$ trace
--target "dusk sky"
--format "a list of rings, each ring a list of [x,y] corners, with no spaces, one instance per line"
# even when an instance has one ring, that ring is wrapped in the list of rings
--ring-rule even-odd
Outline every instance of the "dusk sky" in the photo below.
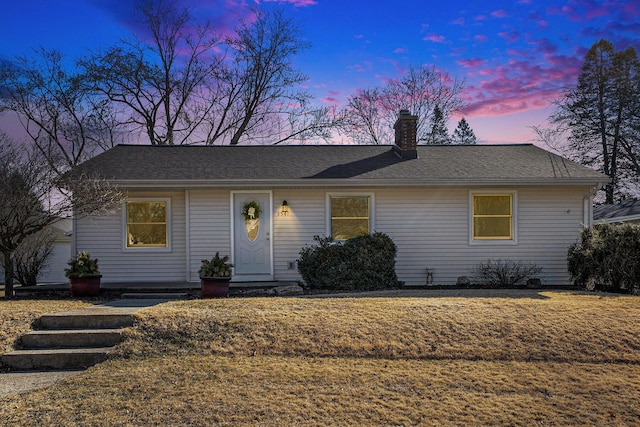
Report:
[[[465,99],[468,104],[464,115],[482,143],[532,142],[534,136],[529,126],[545,124],[552,103],[566,87],[574,85],[587,49],[602,37],[611,41],[618,51],[632,45],[640,51],[640,0],[591,1],[587,0],[552,1],[530,0],[502,1],[439,1],[413,0],[396,1],[332,0],[191,0],[181,0],[197,17],[208,18],[221,32],[232,28],[238,16],[246,16],[250,5],[260,2],[262,7],[271,7],[278,3],[300,24],[303,38],[311,43],[311,48],[295,60],[298,67],[311,78],[307,83],[321,105],[343,105],[355,89],[381,85],[386,79],[400,77],[409,65],[432,64],[447,71],[451,76],[466,79]],[[30,53],[32,48],[42,46],[74,57],[84,50],[110,46],[121,38],[130,37],[136,27],[131,0],[21,0],[4,2],[0,19],[0,59],[10,60],[17,55]],[[450,121],[450,128],[454,128],[459,116]]]

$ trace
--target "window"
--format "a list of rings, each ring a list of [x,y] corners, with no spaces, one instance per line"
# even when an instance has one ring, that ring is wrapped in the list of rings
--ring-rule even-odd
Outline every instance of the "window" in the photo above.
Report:
[[[126,248],[169,248],[169,219],[169,199],[131,199],[126,202],[125,212],[126,218],[126,228],[125,232]]]
[[[333,238],[337,240],[345,240],[370,233],[371,223],[371,196],[367,195],[329,195],[330,215],[330,233]]]
[[[506,193],[501,194],[472,194],[472,240],[476,241],[505,240],[514,240],[514,227],[513,202],[514,194]]]

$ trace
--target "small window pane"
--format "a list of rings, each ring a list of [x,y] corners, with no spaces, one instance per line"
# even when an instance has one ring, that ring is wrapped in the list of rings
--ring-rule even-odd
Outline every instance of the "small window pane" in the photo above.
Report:
[[[127,202],[127,247],[167,247],[167,224],[166,220],[167,214],[167,206],[166,202]]]
[[[331,197],[331,234],[335,240],[345,240],[370,233],[370,198],[367,196],[338,196],[336,197]]]
[[[509,240],[513,239],[513,227],[512,198],[512,194],[485,194],[481,195],[473,195],[473,240]]]
[[[369,232],[369,219],[334,219],[332,222],[332,235],[335,240],[346,240],[355,237],[368,234]]]
[[[506,218],[478,218],[474,219],[474,237],[494,238],[500,238],[511,239],[511,218]]]
[[[494,196],[490,195],[474,196],[474,215],[510,215],[511,211],[511,195],[500,195]]]

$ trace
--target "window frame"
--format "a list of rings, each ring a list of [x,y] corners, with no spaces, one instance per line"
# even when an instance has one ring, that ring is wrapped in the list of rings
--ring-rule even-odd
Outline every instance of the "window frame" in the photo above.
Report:
[[[374,216],[375,208],[375,200],[374,193],[368,192],[330,192],[326,194],[326,236],[332,236],[332,222],[333,218],[332,211],[332,198],[347,197],[367,197],[369,200],[369,227],[368,234],[372,234],[374,229],[375,220]],[[349,239],[334,239],[338,241],[345,241]]]
[[[122,250],[125,252],[171,252],[172,248],[172,220],[171,197],[129,197],[124,200],[122,207]],[[166,210],[165,214],[166,230],[166,246],[161,247],[145,246],[136,247],[134,246],[128,246],[128,236],[127,232],[128,228],[128,203],[130,202],[139,203],[164,202]]]
[[[469,245],[518,245],[518,217],[517,210],[518,204],[517,191],[513,190],[478,190],[469,192]],[[511,230],[511,238],[476,238],[474,235],[474,220],[475,216],[474,209],[474,196],[511,196],[511,220],[510,224]]]

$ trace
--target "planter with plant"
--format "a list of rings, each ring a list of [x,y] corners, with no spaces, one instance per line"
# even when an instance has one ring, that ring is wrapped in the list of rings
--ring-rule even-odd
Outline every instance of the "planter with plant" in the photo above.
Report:
[[[201,280],[201,289],[203,298],[217,298],[228,296],[229,284],[232,273],[233,264],[229,263],[229,256],[220,257],[219,252],[216,252],[215,256],[209,260],[202,260],[202,264],[198,272]]]
[[[71,258],[67,263],[70,267],[65,269],[65,276],[69,279],[70,289],[72,296],[80,297],[97,296],[100,290],[100,281],[102,277],[98,268],[98,259],[92,259],[89,252],[82,251],[77,253],[75,257]]]

